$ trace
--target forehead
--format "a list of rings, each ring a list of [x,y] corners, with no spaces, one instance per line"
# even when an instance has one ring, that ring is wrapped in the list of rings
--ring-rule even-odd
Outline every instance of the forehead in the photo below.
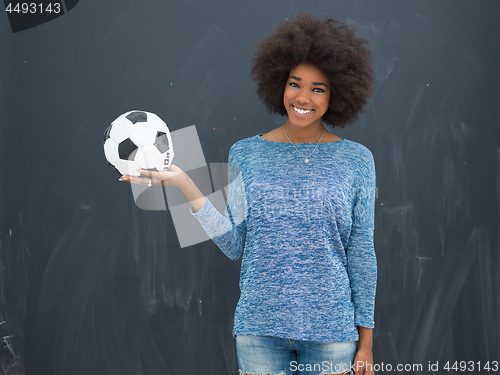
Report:
[[[289,76],[293,76],[305,81],[307,80],[321,82],[328,83],[328,79],[324,73],[318,68],[314,65],[309,63],[301,63],[295,67],[291,70]]]

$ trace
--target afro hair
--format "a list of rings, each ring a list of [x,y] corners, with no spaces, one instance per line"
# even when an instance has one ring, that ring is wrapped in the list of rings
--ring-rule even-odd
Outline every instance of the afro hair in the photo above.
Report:
[[[328,109],[322,119],[323,123],[335,127],[344,127],[354,121],[362,111],[369,97],[373,96],[373,83],[372,56],[366,39],[355,36],[355,29],[343,22],[332,18],[321,20],[309,14],[301,14],[291,21],[278,25],[275,31],[256,45],[257,50],[252,60],[251,76],[257,83],[257,93],[270,112],[278,113],[283,116],[287,114],[283,101],[284,90],[291,70],[301,63],[311,63],[320,69],[328,78],[331,88],[331,96]]]

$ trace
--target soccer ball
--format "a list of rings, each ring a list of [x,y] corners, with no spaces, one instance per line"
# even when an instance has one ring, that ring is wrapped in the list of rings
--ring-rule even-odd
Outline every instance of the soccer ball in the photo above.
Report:
[[[139,176],[138,169],[144,169],[161,171],[168,169],[174,156],[170,132],[166,124],[155,114],[143,111],[134,110],[123,114],[113,121],[104,134],[104,152],[107,160],[117,171],[121,175],[126,175]]]

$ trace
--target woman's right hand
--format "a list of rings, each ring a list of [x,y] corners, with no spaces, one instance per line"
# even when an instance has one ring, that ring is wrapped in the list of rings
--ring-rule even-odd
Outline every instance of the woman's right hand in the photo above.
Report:
[[[125,175],[120,178],[120,181],[129,181],[129,182],[141,185],[164,185],[180,187],[187,182],[188,178],[187,174],[174,164],[171,164],[168,170],[164,171],[159,171],[145,170],[141,169],[137,171],[142,175],[137,177],[135,176]]]
[[[202,208],[206,201],[206,199],[196,185],[187,174],[175,165],[171,164],[168,170],[164,171],[138,170],[138,172],[142,175],[138,177],[127,175],[120,178],[121,181],[128,181],[132,183],[149,186],[156,185],[165,185],[179,187],[193,207],[194,212],[196,212]]]

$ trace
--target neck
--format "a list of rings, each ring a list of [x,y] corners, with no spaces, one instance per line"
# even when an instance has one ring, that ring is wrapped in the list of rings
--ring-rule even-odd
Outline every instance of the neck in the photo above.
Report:
[[[295,143],[317,143],[320,139],[321,135],[323,134],[324,128],[322,124],[314,127],[300,128],[292,126],[287,123],[286,122],[283,126],[284,131],[290,140]]]

